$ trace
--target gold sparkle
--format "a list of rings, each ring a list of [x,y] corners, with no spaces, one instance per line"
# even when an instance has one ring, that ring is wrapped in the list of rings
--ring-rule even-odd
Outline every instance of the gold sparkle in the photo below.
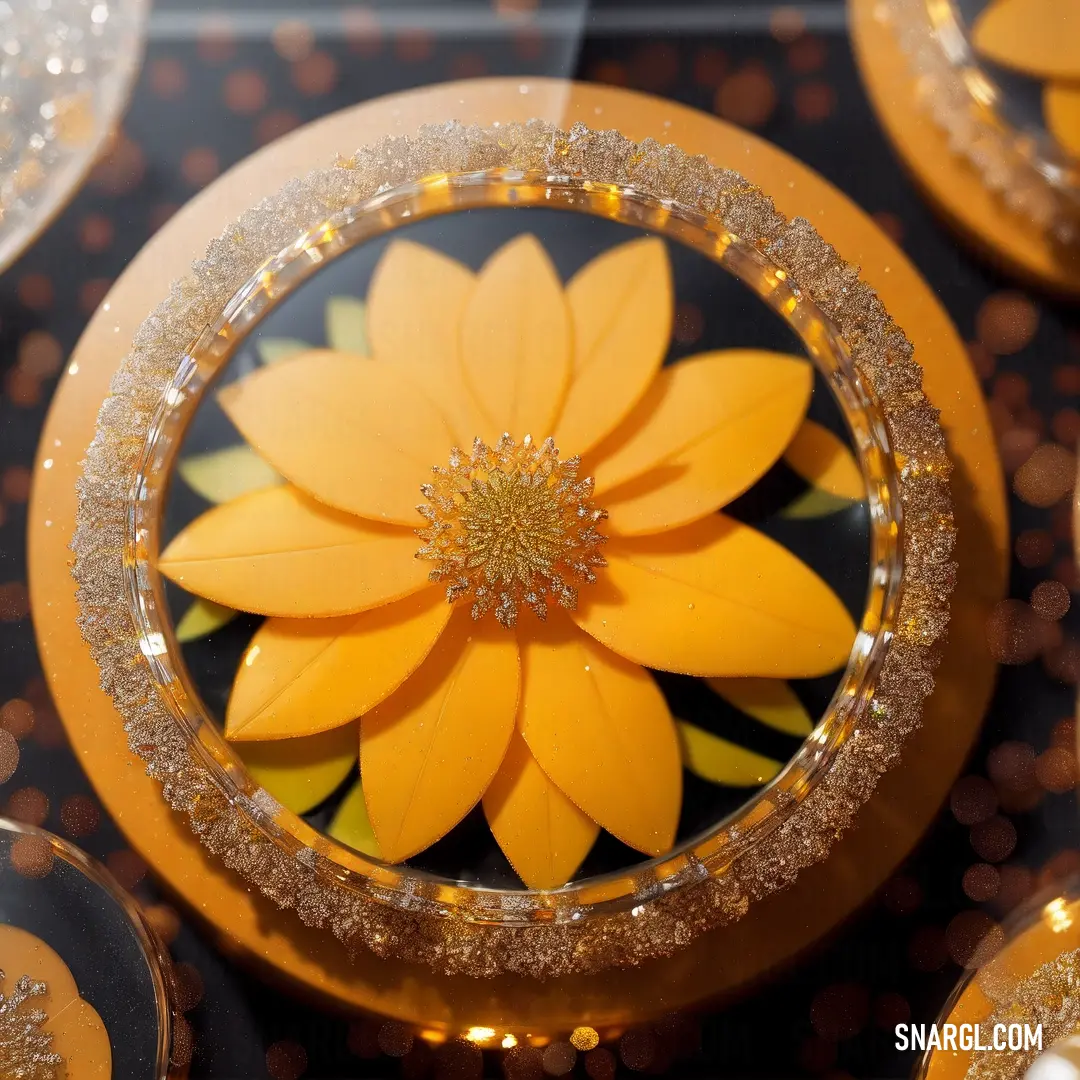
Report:
[[[592,504],[593,478],[578,479],[580,458],[561,459],[551,437],[538,446],[528,434],[520,443],[505,433],[493,449],[477,437],[469,458],[456,448],[451,451],[448,468],[433,467],[433,481],[420,489],[427,502],[417,508],[430,524],[416,533],[425,542],[416,557],[436,562],[429,579],[446,583],[446,601],[472,600],[471,615],[477,621],[494,608],[496,618],[506,629],[515,627],[523,603],[542,620],[546,618],[549,601],[571,610],[577,607],[578,591],[572,581],[590,583],[597,579],[593,568],[606,564],[599,550],[605,539],[595,527],[607,514]]]
[[[45,996],[48,986],[25,975],[18,979],[8,994],[0,993],[0,1076],[21,1080],[57,1080],[64,1058],[51,1050],[52,1034],[42,1030],[47,1018],[45,1012],[27,1005],[35,998]],[[5,974],[0,970],[0,984]]]

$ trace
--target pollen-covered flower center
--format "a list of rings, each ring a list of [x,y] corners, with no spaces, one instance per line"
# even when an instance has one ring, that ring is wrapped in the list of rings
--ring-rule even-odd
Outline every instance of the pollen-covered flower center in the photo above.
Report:
[[[599,548],[606,539],[595,527],[607,514],[592,503],[593,479],[578,479],[579,458],[561,460],[551,437],[538,447],[528,435],[519,443],[505,433],[493,449],[477,438],[469,455],[453,448],[447,468],[433,467],[433,480],[421,488],[426,503],[417,508],[429,523],[417,533],[425,542],[416,557],[435,562],[430,580],[446,583],[447,601],[470,600],[472,618],[479,619],[493,609],[502,626],[515,627],[522,603],[544,620],[550,601],[569,609],[577,607],[577,582],[595,582],[594,567],[606,565]]]

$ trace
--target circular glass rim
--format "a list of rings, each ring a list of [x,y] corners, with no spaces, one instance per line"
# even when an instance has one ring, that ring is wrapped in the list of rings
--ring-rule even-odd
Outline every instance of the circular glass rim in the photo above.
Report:
[[[170,991],[170,980],[166,972],[171,970],[171,959],[137,902],[115,879],[106,868],[82,850],[64,839],[43,829],[0,816],[0,832],[36,838],[48,844],[53,856],[69,865],[103,891],[117,906],[125,917],[148,969],[153,989],[158,1024],[155,1069],[155,1080],[167,1080],[180,1076],[172,1060],[174,1018],[177,1014]]]
[[[765,255],[724,228],[715,218],[625,186],[504,168],[437,176],[396,186],[341,211],[301,235],[251,275],[183,356],[148,428],[136,475],[128,496],[124,574],[130,610],[153,683],[191,749],[220,792],[272,842],[302,862],[316,852],[340,884],[412,911],[419,881],[434,890],[437,915],[459,914],[469,921],[514,926],[554,917],[577,921],[595,914],[636,908],[645,893],[657,895],[722,873],[738,858],[781,825],[817,785],[870,704],[897,613],[902,573],[903,525],[896,467],[881,406],[854,366],[849,350],[836,324]],[[797,333],[841,408],[866,479],[870,526],[870,577],[863,614],[849,661],[824,716],[777,777],[724,818],[659,857],[547,891],[500,888],[446,879],[412,867],[384,864],[333,840],[278,804],[250,777],[201,701],[182,658],[155,563],[170,472],[186,426],[207,387],[262,317],[330,260],[401,225],[436,215],[490,206],[554,208],[605,217],[660,234],[702,252],[749,287]]]
[[[0,225],[0,274],[15,263],[21,256],[55,221],[78,192],[83,183],[100,159],[134,93],[146,44],[146,29],[152,0],[113,0],[113,22],[119,19],[121,24],[117,33],[126,37],[132,44],[132,48],[116,65],[119,77],[103,96],[102,107],[91,139],[79,146],[77,151],[67,155],[54,176],[48,196],[41,204],[40,212],[29,221],[20,223],[18,217],[9,230]]]
[[[1080,160],[1071,156],[1055,142],[1050,134],[1021,130],[999,107],[1005,96],[998,82],[980,61],[975,53],[968,28],[955,0],[889,0],[889,8],[894,18],[899,16],[901,34],[921,31],[918,48],[908,46],[913,74],[922,74],[917,64],[927,59],[926,46],[933,50],[939,64],[951,70],[955,88],[963,90],[965,106],[961,117],[949,118],[939,109],[932,110],[934,118],[985,176],[991,163],[982,156],[978,145],[970,145],[966,133],[974,118],[989,125],[1004,152],[1016,163],[1020,163],[1054,196],[1058,218],[1049,224],[1064,242],[1075,240],[1080,223]],[[1007,193],[1008,181],[1000,185]]]

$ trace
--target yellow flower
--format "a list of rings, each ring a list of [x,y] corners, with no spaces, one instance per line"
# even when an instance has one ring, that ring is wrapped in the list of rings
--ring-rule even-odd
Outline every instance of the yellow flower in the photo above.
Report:
[[[368,816],[382,857],[395,863],[414,855],[448,832],[480,799],[499,845],[528,886],[556,887],[570,878],[602,827],[643,853],[659,855],[674,841],[681,803],[681,763],[677,727],[648,668],[709,677],[811,677],[845,663],[855,633],[851,617],[827,585],[785,548],[717,510],[748,489],[776,461],[801,425],[812,389],[812,368],[798,358],[739,349],[702,354],[664,367],[674,308],[665,245],[653,237],[622,244],[591,261],[564,286],[538,240],[526,234],[503,246],[476,274],[446,256],[407,241],[393,242],[375,270],[366,308],[371,357],[334,348],[292,353],[220,391],[221,405],[250,444],[288,482],[244,495],[204,513],[171,543],[158,561],[161,571],[188,590],[222,605],[268,616],[245,652],[227,708],[226,737],[239,741],[338,739],[325,755],[341,781],[352,760],[339,729],[360,718],[359,754],[364,796],[349,811]],[[275,762],[286,763],[291,751],[262,742]]]
[[[1080,0],[996,0],[979,15],[975,23],[973,38],[977,50],[995,63],[1043,82],[1043,112],[1047,128],[1061,147],[1072,156],[1080,157]]]

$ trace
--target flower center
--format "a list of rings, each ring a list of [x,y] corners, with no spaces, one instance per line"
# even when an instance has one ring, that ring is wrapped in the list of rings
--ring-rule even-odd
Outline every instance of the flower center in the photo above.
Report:
[[[446,601],[472,600],[471,617],[478,620],[494,608],[497,620],[506,628],[515,627],[521,605],[525,604],[542,620],[546,618],[549,599],[570,610],[577,607],[578,592],[572,581],[595,582],[593,567],[606,565],[599,549],[606,538],[596,530],[596,523],[608,515],[592,503],[593,478],[578,479],[579,457],[561,460],[551,437],[537,447],[528,435],[519,443],[505,433],[493,449],[477,437],[469,457],[456,447],[451,451],[448,468],[433,467],[433,481],[420,488],[427,502],[416,508],[430,524],[416,533],[425,542],[416,557],[436,562],[429,579],[446,583]]]

